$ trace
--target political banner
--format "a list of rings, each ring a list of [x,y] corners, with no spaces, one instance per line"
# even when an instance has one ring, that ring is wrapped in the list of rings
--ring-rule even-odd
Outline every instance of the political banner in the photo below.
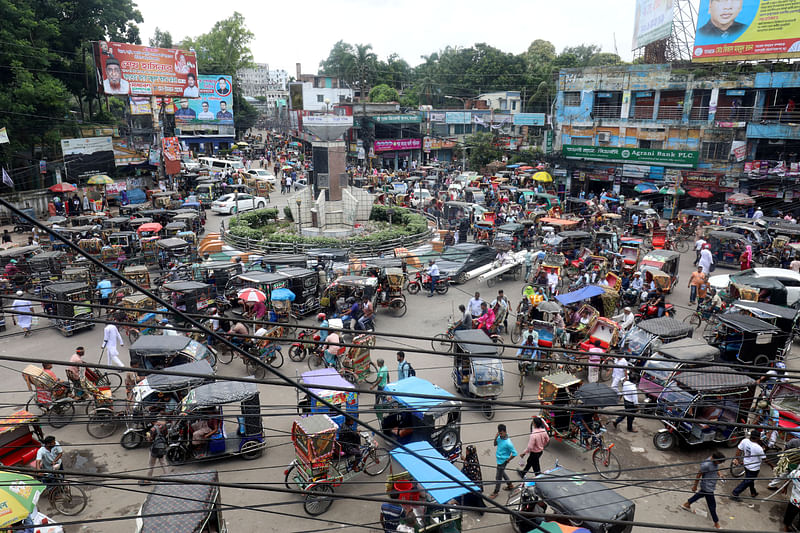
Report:
[[[175,49],[155,48],[125,43],[100,41],[94,43],[94,55],[99,89],[106,95],[179,96],[198,98],[198,87],[197,60],[194,52]]]
[[[164,137],[162,140],[162,145],[165,167],[165,171],[167,175],[172,175],[179,174],[181,169],[181,151],[179,139],[176,137]]]
[[[788,58],[800,56],[800,0],[700,0],[692,60],[702,62],[755,60],[775,58]]]
[[[130,97],[130,111],[131,115],[148,115],[152,114],[151,103],[151,98],[147,97]],[[165,113],[170,115],[175,113],[176,108],[178,104],[178,99],[176,99],[174,104],[172,98],[166,98],[156,97],[156,104],[159,108],[163,107]]]
[[[76,176],[91,173],[111,173],[115,167],[114,152],[112,138],[108,136],[98,137],[78,138],[61,140],[62,153],[65,167],[69,176]]]
[[[199,90],[199,98],[186,98],[174,99],[172,103],[176,104],[175,117],[176,122],[183,123],[226,124],[234,124],[233,113],[232,77],[221,75],[201,75],[198,80]]]
[[[673,0],[637,0],[634,27],[634,32],[632,46],[633,50],[643,47],[653,42],[667,38],[671,35],[673,18]]]

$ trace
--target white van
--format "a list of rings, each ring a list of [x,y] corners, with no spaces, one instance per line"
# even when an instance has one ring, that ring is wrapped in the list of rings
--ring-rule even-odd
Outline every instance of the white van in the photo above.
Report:
[[[241,161],[225,160],[208,157],[201,157],[199,159],[200,167],[208,170],[211,176],[220,176],[227,172],[233,172],[237,170],[244,169],[244,166]]]

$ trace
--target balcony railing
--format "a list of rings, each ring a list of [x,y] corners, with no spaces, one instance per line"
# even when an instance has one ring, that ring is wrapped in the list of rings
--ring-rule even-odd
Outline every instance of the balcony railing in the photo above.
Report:
[[[653,116],[654,106],[634,105],[633,112],[629,117],[636,120],[651,120]]]
[[[715,121],[726,122],[746,122],[752,120],[754,107],[745,107],[737,106],[735,107],[718,107],[715,116]]]
[[[594,118],[600,118],[619,119],[621,115],[621,106],[595,106],[592,113]]]
[[[657,118],[660,120],[681,120],[683,113],[683,106],[668,105],[670,106],[659,106]]]
[[[782,123],[800,123],[800,108],[788,110],[786,106],[770,106],[763,109],[759,119],[761,122]]]

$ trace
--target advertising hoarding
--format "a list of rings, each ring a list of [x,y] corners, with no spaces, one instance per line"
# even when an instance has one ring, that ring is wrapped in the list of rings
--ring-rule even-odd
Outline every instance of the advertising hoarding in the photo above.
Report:
[[[656,41],[668,38],[672,32],[673,12],[673,0],[637,0],[636,7],[632,48],[634,50]]]
[[[172,175],[179,174],[181,170],[181,163],[180,159],[181,155],[180,143],[178,137],[164,137],[162,140],[162,144],[165,166],[165,171],[167,175]]]
[[[198,97],[174,99],[175,109],[175,122],[188,123],[219,124],[233,124],[234,120],[233,113],[232,76],[210,75],[201,75],[198,81]]]
[[[130,97],[130,111],[131,115],[148,115],[152,114],[151,105],[151,99],[148,97]],[[166,98],[156,97],[156,103],[159,107],[163,106],[166,114],[174,114],[176,109],[177,99],[173,105],[173,98]]]
[[[445,122],[448,124],[470,124],[472,121],[472,114],[469,110],[464,112],[460,111],[458,112],[445,112]]]
[[[421,122],[421,113],[409,113],[407,114],[383,115],[373,115],[369,116],[377,123],[388,124],[396,124],[417,123]]]
[[[194,52],[175,49],[155,48],[125,43],[100,41],[94,43],[94,56],[99,90],[108,95],[171,96],[185,96],[191,98],[198,96],[197,82],[198,78],[196,56]]]
[[[69,177],[75,177],[83,174],[94,173],[111,173],[115,166],[113,145],[111,136],[79,138],[61,140],[61,145],[64,162]]]
[[[564,145],[562,151],[565,158],[572,159],[581,159],[601,161],[608,161],[628,163],[645,163],[662,164],[683,167],[696,167],[698,160],[698,151],[636,148],[623,148],[599,146],[569,145]]]
[[[420,149],[422,146],[422,141],[418,138],[413,138],[409,139],[392,139],[376,140],[374,143],[374,152],[379,152],[399,150],[405,150]]]
[[[545,123],[545,113],[521,113],[513,115],[513,124],[521,126],[543,126]]]
[[[751,60],[796,57],[800,56],[800,0],[700,0],[692,60],[702,62]]]

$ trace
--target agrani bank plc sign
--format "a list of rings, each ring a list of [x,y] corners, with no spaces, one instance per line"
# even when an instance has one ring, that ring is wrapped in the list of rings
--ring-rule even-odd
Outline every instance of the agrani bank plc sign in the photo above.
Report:
[[[564,145],[562,149],[563,156],[568,159],[577,159],[626,163],[642,163],[689,168],[696,168],[699,154],[697,151],[677,150],[630,148],[609,147],[574,145]]]

